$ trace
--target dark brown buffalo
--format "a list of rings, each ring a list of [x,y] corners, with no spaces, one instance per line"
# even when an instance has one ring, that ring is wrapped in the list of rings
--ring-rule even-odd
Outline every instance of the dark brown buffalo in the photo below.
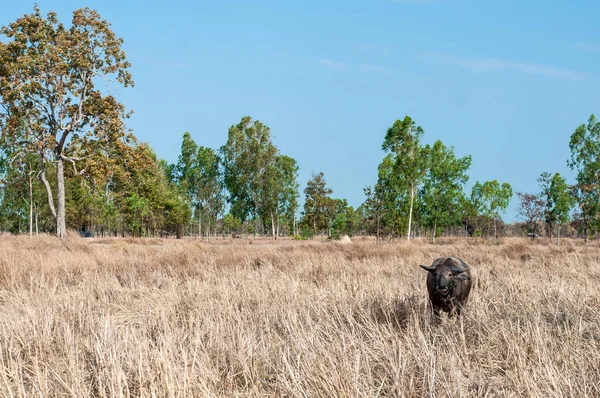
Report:
[[[436,317],[440,315],[440,310],[445,312],[452,316],[455,311],[459,316],[467,301],[472,284],[471,276],[469,266],[463,261],[457,258],[451,257],[443,257],[435,260],[431,266],[419,265],[424,269],[429,272],[427,278],[427,288],[433,312]]]

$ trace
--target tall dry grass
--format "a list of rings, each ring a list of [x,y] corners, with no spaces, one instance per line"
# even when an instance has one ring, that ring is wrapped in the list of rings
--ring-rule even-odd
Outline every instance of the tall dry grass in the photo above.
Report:
[[[288,396],[292,397],[419,396],[453,397],[510,396],[551,397],[600,396],[600,248],[566,241],[561,246],[515,239],[496,245],[470,241],[442,241],[437,246],[422,242],[377,245],[359,241],[351,246],[309,242],[202,244],[193,241],[129,240],[90,241],[77,239],[62,243],[52,238],[0,237],[0,391],[3,396],[184,397]],[[463,321],[444,319],[439,327],[431,324],[427,307],[424,271],[416,266],[445,254],[461,257],[474,268],[474,286]]]

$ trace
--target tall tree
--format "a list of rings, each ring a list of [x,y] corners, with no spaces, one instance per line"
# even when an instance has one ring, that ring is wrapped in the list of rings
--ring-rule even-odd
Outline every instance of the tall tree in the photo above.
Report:
[[[551,180],[549,190],[549,195],[552,205],[551,212],[555,221],[556,219],[557,227],[557,245],[560,241],[560,229],[561,225],[567,223],[569,220],[571,210],[575,204],[575,198],[571,193],[571,189],[567,183],[565,178],[558,173],[555,173]]]
[[[471,157],[467,156],[460,158],[456,158],[453,147],[447,147],[439,140],[431,147],[427,146],[423,152],[428,158],[428,169],[422,191],[425,226],[432,229],[432,238],[434,242],[438,229],[442,230],[447,227],[458,224],[460,214],[457,210],[460,205],[464,185],[468,180],[467,171],[471,164]]]
[[[494,227],[494,238],[497,243],[497,222],[500,217],[500,213],[503,213],[509,205],[513,193],[512,188],[509,183],[502,183],[501,186],[497,180],[487,181],[481,186],[482,209],[485,215],[493,219]]]
[[[309,180],[304,191],[305,195],[305,199],[303,215],[303,222],[308,226],[312,227],[313,236],[315,236],[320,232],[328,228],[331,215],[332,215],[335,203],[331,197],[332,189],[327,187],[323,171],[317,174],[313,173],[311,180]]]
[[[593,113],[589,119],[587,125],[583,124],[579,126],[571,136],[569,145],[571,153],[571,156],[567,163],[571,170],[577,170],[577,183],[574,188],[585,230],[585,236],[586,240],[590,226],[593,231],[600,229],[600,121],[597,121]]]
[[[197,165],[197,160],[198,146],[192,138],[189,132],[185,132],[182,139],[181,150],[177,163],[173,169],[174,176],[182,192],[185,196],[191,206],[198,206],[198,187],[199,173]]]
[[[550,193],[550,187],[552,178],[551,174],[547,172],[543,172],[537,180],[541,191],[539,195],[543,203],[543,218],[545,225],[545,227],[548,238],[552,239],[553,227],[556,221],[554,217],[555,216],[552,210],[553,205],[552,200]]]
[[[394,169],[397,181],[407,190],[409,199],[407,240],[410,240],[412,227],[414,204],[414,200],[426,171],[426,157],[423,156],[423,149],[420,145],[420,139],[424,132],[420,126],[416,126],[415,122],[407,115],[403,120],[397,120],[387,131],[382,148],[386,152],[390,152],[394,154],[395,160]]]
[[[376,242],[379,242],[380,238],[381,219],[382,219],[384,211],[384,201],[381,184],[377,183],[373,188],[370,186],[364,188],[364,193],[366,198],[364,204],[361,206],[364,210],[366,218],[374,224],[376,238]]]
[[[29,236],[33,235],[34,227],[34,211],[37,207],[35,196],[38,165],[38,157],[33,154],[21,152],[5,144],[0,136],[0,180],[2,180],[4,185],[10,187],[14,198],[19,197],[28,208],[28,216]],[[8,188],[4,186],[4,191]],[[16,203],[11,203],[11,205],[15,205]],[[17,208],[21,206],[17,204]]]
[[[65,196],[65,162],[71,165],[78,173],[77,164],[81,158],[70,154],[72,147],[88,150],[125,136],[124,119],[128,117],[124,107],[110,94],[104,94],[97,85],[101,82],[115,81],[126,87],[133,84],[125,54],[121,47],[123,41],[111,30],[109,22],[101,18],[97,12],[88,8],[75,10],[69,29],[59,22],[56,13],[50,12],[45,18],[36,5],[34,11],[1,28],[0,32],[6,39],[0,41],[0,125],[5,142],[20,151],[39,155],[38,175],[47,190],[48,204],[56,223],[57,237],[66,237]],[[53,190],[47,178],[50,163],[56,169],[56,189]],[[54,201],[55,195],[58,201],[56,207]]]
[[[218,214],[222,211],[224,206],[222,182],[222,170],[220,166],[220,159],[213,149],[201,146],[197,148],[195,165],[196,163],[196,181],[194,185],[197,187],[197,192],[199,232],[201,236],[202,215],[203,211],[207,221],[206,236],[210,238],[210,231],[211,221],[216,219]]]
[[[224,171],[224,182],[229,194],[228,200],[231,204],[231,213],[243,222],[248,219],[251,214],[256,222],[258,216],[265,207],[268,198],[265,194],[266,174],[276,161],[277,150],[271,141],[270,128],[259,121],[252,121],[251,117],[245,115],[239,124],[232,126],[229,130],[227,143],[221,149]]]
[[[297,163],[293,158],[283,155],[277,155],[275,163],[269,167],[266,177],[264,217],[271,219],[272,235],[275,240],[278,236],[281,222],[292,224],[292,230],[295,216],[298,207],[299,185],[297,180],[299,169]]]

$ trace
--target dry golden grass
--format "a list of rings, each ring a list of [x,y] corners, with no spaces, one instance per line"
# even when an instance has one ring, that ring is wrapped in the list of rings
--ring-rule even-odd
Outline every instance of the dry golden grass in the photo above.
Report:
[[[509,239],[498,245],[466,240],[442,240],[436,246],[423,242],[376,245],[358,238],[353,245],[288,241],[276,243],[235,241],[227,244],[203,244],[194,241],[128,240],[88,241],[74,238],[64,244],[50,237],[0,237],[0,391],[3,396],[184,397],[284,396],[297,397],[418,397],[422,396],[451,397],[565,397],[600,396],[600,250],[597,245],[566,241],[559,247],[543,242]],[[463,321],[444,319],[439,327],[431,324],[427,307],[424,271],[416,266],[443,255],[459,256],[472,266],[475,282]]]

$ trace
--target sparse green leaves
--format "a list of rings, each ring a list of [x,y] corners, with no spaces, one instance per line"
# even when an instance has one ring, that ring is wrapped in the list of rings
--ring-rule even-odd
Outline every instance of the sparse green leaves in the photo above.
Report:
[[[581,216],[586,226],[591,226],[594,231],[600,229],[600,121],[597,121],[594,115],[590,115],[587,125],[583,124],[579,126],[571,136],[569,146],[571,151],[571,155],[570,159],[567,163],[571,170],[577,170],[577,183],[573,190],[579,204]]]

